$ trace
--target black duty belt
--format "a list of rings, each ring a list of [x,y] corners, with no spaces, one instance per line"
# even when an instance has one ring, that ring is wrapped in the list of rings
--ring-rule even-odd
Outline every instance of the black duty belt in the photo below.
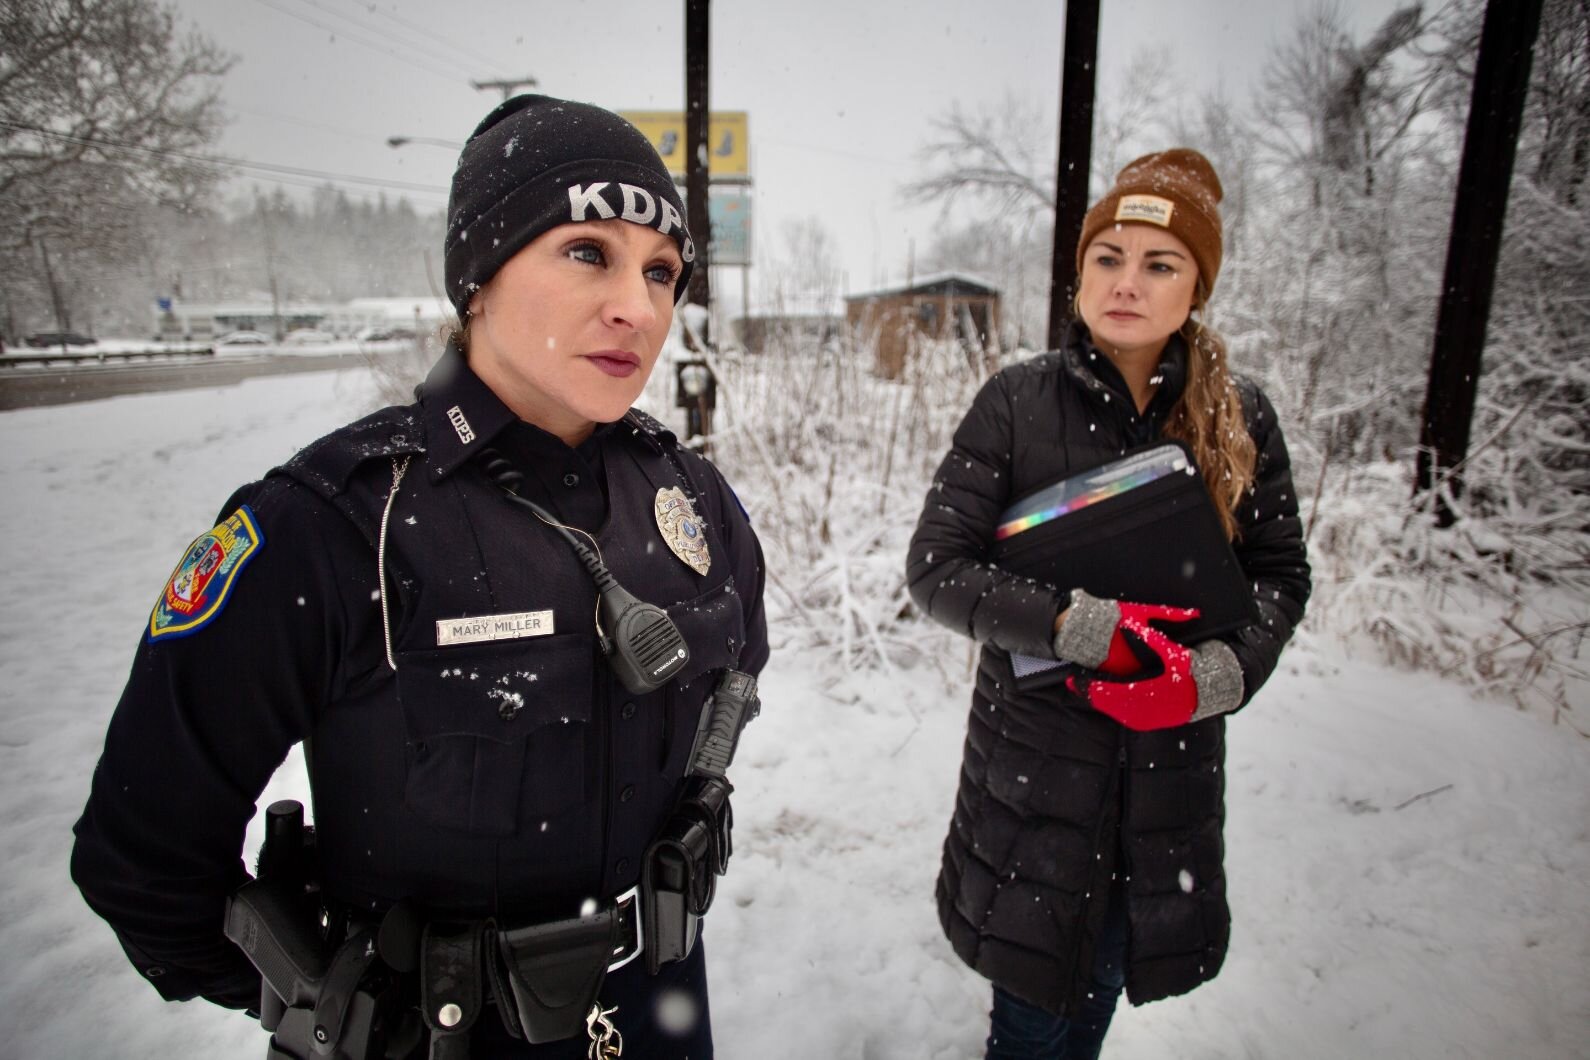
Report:
[[[452,922],[434,921],[425,926],[420,943],[420,986],[422,1014],[434,1040],[456,1038],[461,1046],[489,998],[494,1001],[509,1031],[533,1044],[564,1040],[584,1031],[587,1017],[607,974],[632,962],[645,950],[645,937],[638,886],[579,916],[508,926],[485,921]]]
[[[606,971],[610,973],[625,966],[641,955],[645,946],[645,939],[640,898],[639,884],[620,894],[614,901],[619,927],[619,942],[614,948]]]

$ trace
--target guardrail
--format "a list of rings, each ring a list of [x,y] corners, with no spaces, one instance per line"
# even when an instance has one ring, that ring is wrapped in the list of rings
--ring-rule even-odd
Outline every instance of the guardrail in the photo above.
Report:
[[[13,347],[0,357],[0,370],[27,367],[54,367],[63,365],[104,364],[119,364],[168,360],[200,360],[214,357],[214,349],[210,347],[182,349],[156,349],[131,351],[53,352]]]

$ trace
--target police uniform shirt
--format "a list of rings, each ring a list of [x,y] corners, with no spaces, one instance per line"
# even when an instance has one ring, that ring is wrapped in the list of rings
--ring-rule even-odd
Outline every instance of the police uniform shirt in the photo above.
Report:
[[[132,961],[168,999],[203,995],[238,1008],[256,1003],[258,975],[220,930],[225,897],[247,878],[239,851],[259,793],[294,744],[306,740],[325,895],[357,914],[408,896],[433,915],[494,916],[509,921],[571,915],[584,898],[611,897],[637,882],[640,856],[673,805],[701,707],[723,667],[758,673],[767,658],[760,548],[741,507],[715,468],[646,416],[634,412],[573,448],[516,418],[450,349],[409,406],[381,411],[316,443],[262,481],[243,487],[223,506],[219,572],[253,532],[252,550],[205,598],[220,605],[193,629],[142,637],[78,826],[71,871],[90,905],[110,922]],[[613,677],[596,644],[594,585],[565,540],[504,498],[482,466],[490,448],[523,472],[519,491],[592,536],[617,580],[641,599],[668,608],[691,650],[688,667],[664,689],[633,697]],[[704,525],[710,561],[702,574],[672,549],[659,528],[659,508],[678,489]],[[479,638],[442,644],[444,622],[490,618]],[[385,564],[377,569],[384,520]]]

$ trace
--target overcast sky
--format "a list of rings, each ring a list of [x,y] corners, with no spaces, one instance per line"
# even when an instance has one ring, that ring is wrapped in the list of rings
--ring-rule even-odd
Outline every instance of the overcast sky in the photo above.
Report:
[[[174,0],[180,15],[240,60],[224,82],[224,100],[233,119],[220,144],[223,155],[334,174],[350,193],[374,196],[377,188],[345,180],[348,176],[405,182],[434,190],[394,189],[423,209],[442,209],[456,151],[420,143],[392,150],[386,138],[396,135],[460,141],[501,95],[471,88],[470,81],[535,76],[540,91],[619,109],[681,110],[684,102],[683,3],[622,0]],[[849,291],[903,275],[910,250],[925,251],[942,219],[936,207],[907,206],[900,187],[921,171],[917,151],[930,134],[930,120],[958,102],[970,111],[1014,96],[1035,101],[1053,126],[1063,23],[1061,0],[721,0],[712,7],[711,101],[714,109],[747,111],[755,194],[753,226],[759,261],[789,220],[817,216],[834,236]],[[1314,0],[1101,0],[1100,72],[1104,89],[1141,48],[1168,49],[1167,81],[1187,94],[1219,88],[1233,100],[1246,100],[1274,43],[1284,38]],[[1360,38],[1399,4],[1394,0],[1344,0],[1341,7]],[[724,295],[738,301],[739,277],[725,273]]]

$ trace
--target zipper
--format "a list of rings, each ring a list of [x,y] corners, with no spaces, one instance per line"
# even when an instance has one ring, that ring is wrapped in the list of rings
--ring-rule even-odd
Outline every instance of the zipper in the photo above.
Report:
[[[1091,893],[1102,886],[1108,888],[1114,883],[1110,879],[1101,879],[1096,867],[1076,925],[1079,945],[1074,947],[1074,957],[1070,980],[1073,992],[1085,975],[1091,980],[1092,965],[1084,970],[1082,964],[1081,934],[1086,926]],[[1121,816],[1119,833],[1124,830],[1125,818],[1125,789],[1127,756],[1124,729],[1118,745],[1117,768],[1117,778],[1120,788],[1117,797],[1121,802]],[[1102,806],[1095,829],[1092,847],[1095,857],[1095,868],[1100,862],[1104,837]],[[1117,842],[1118,852],[1122,863],[1117,866],[1118,872],[1123,867],[1125,856],[1124,842]],[[1102,897],[1107,914],[1109,896],[1107,892]],[[1091,957],[1096,961],[1096,951]],[[1129,940],[1129,924],[1128,920],[1128,944]]]
[[[1130,803],[1129,768],[1125,728],[1121,730],[1118,760],[1120,791],[1120,818],[1118,859],[1125,934],[1125,943],[1122,962],[1123,988],[1130,1000],[1131,959],[1130,883],[1132,865],[1128,831]]]

